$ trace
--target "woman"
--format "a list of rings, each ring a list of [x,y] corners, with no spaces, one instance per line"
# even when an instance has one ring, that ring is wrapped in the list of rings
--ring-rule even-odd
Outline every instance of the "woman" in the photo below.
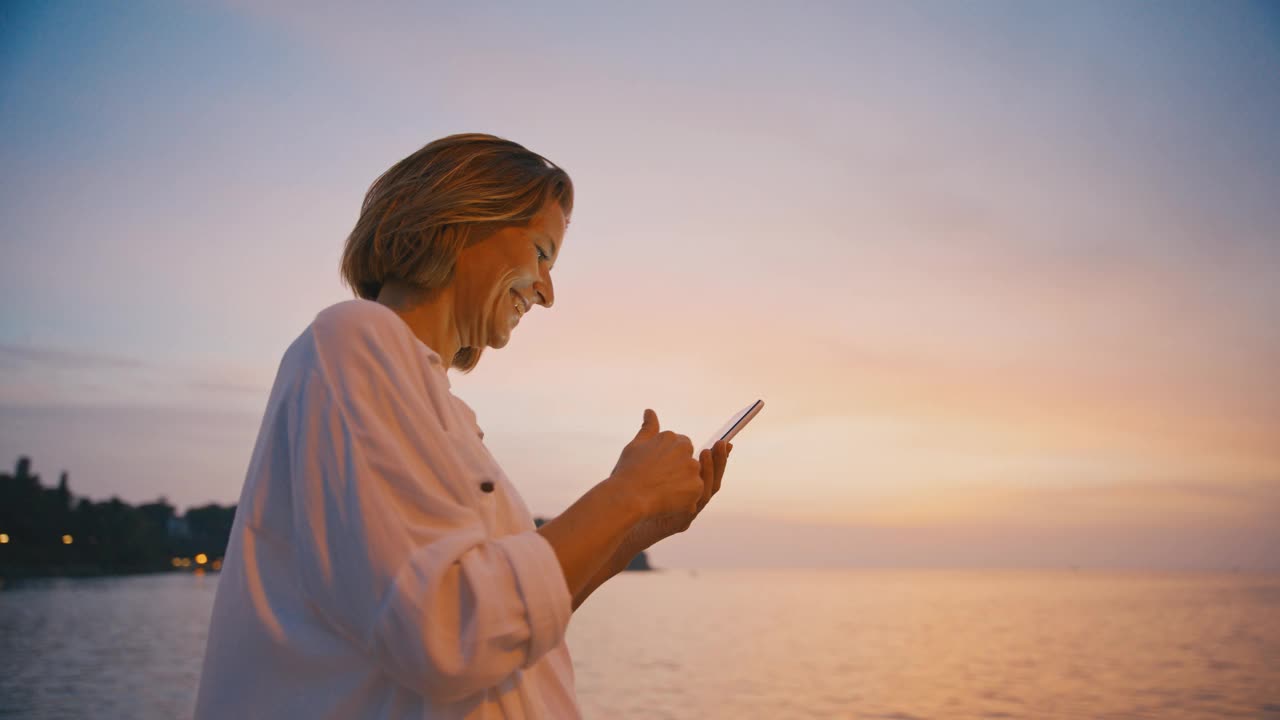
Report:
[[[563,640],[571,611],[638,552],[687,526],[719,488],[730,447],[722,442],[695,461],[689,438],[661,430],[651,409],[610,475],[559,516],[537,528],[516,490],[485,447],[472,410],[449,392],[448,368],[473,369],[485,348],[503,348],[525,312],[554,302],[551,272],[561,252],[574,197],[567,173],[516,143],[472,133],[436,140],[392,167],[371,186],[342,258],[342,276],[359,297],[323,310],[284,354],[251,460],[217,591],[196,712],[197,718],[577,718],[571,662]]]

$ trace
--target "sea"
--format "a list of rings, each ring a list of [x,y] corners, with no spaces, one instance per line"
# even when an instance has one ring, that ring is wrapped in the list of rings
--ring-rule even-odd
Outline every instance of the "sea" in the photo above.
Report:
[[[581,706],[587,719],[877,718],[883,720],[1009,718],[1280,719],[1280,575],[1168,573],[1074,570],[876,570],[668,570],[622,574],[597,591],[574,615],[568,633]],[[12,583],[0,590],[0,718],[116,718],[169,720],[191,716],[218,575],[175,574]]]

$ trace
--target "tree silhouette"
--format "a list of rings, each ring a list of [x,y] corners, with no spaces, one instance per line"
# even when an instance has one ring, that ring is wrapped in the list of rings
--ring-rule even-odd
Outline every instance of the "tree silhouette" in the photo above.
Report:
[[[63,575],[86,575],[151,572],[200,567],[198,563],[176,564],[175,559],[189,559],[203,552],[210,566],[224,554],[236,508],[211,505],[191,509],[182,517],[164,498],[135,508],[117,498],[96,503],[86,498],[75,499],[71,492],[68,472],[61,472],[57,488],[42,488],[39,475],[33,473],[30,457],[19,457],[13,474],[0,473],[0,578]]]

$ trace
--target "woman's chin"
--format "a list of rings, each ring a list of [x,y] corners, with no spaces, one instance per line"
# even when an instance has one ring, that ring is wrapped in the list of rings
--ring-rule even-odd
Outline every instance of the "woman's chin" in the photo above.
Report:
[[[499,349],[504,347],[509,343],[513,329],[506,329],[496,328],[489,335],[487,346],[494,349]]]

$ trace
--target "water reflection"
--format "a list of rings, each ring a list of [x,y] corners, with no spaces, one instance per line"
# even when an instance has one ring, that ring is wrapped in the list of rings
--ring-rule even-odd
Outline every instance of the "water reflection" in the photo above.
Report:
[[[0,594],[0,716],[28,718],[182,718],[191,715],[217,577],[176,573],[116,578],[33,580],[9,585]]]
[[[1097,718],[1280,718],[1280,577],[1052,572],[834,571],[668,571],[624,574],[596,592],[571,621],[568,640],[574,656],[579,694],[587,717],[660,718]],[[30,581],[0,591],[0,718],[187,718],[194,700],[217,574],[172,573],[128,578]]]
[[[1280,589],[1280,578],[1068,572],[827,571],[703,572],[695,579],[679,573],[620,577],[601,590],[574,618],[569,640],[577,661],[579,689],[588,717],[759,718],[805,717],[988,718],[1161,718],[1280,717],[1280,616],[1267,596]]]

